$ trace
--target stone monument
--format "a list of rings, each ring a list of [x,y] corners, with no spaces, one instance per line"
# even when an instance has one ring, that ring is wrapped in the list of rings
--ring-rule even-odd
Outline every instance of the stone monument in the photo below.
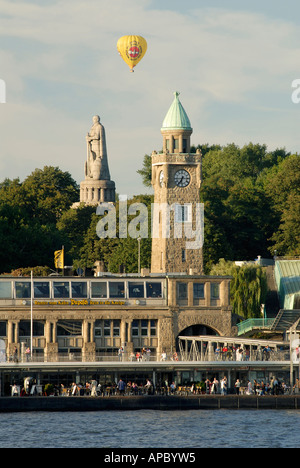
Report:
[[[108,163],[105,132],[105,128],[100,122],[100,117],[97,115],[93,117],[93,124],[89,132],[86,137],[87,147],[87,159],[84,166],[85,180],[80,183],[80,203],[84,203],[88,205],[97,205],[103,202],[115,202],[115,183],[110,178]]]

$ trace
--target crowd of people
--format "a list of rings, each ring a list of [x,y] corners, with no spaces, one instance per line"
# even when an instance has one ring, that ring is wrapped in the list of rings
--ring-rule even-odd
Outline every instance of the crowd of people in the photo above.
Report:
[[[144,382],[126,381],[121,378],[117,382],[102,384],[94,380],[89,381],[84,384],[73,382],[70,386],[66,387],[62,384],[59,386],[53,386],[53,390],[52,394],[55,396],[106,396],[125,395],[129,396],[146,395],[194,395],[198,394],[215,395],[219,394],[224,395],[235,393],[237,395],[255,395],[259,396],[270,395],[282,395],[291,393],[291,389],[285,382],[273,377],[268,381],[260,381],[254,380],[245,382],[237,378],[234,384],[233,388],[229,388],[227,377],[225,376],[219,380],[217,377],[207,379],[197,383],[184,384],[178,384],[174,381],[159,381],[156,386],[148,377]],[[14,383],[11,393],[12,396],[25,396],[33,393],[20,388]],[[300,394],[300,381],[296,378],[296,382],[292,389],[293,394]]]
[[[239,381],[241,379],[236,379],[234,386],[234,393],[237,395],[245,394],[246,395],[257,395],[261,396],[268,395],[282,395],[290,392],[290,387],[283,381],[281,381],[275,377],[271,377],[270,382],[264,382],[263,379],[260,383],[256,380],[253,381],[247,380],[247,383]],[[203,384],[203,382],[197,387],[201,389],[201,393],[212,394],[217,394],[226,395],[228,392],[228,382],[225,375],[219,382],[216,377],[211,380],[207,378]],[[196,393],[196,388],[192,390]]]
[[[250,354],[250,349],[246,347],[238,346],[237,347],[233,346],[228,346],[226,345],[222,347],[217,346],[214,351],[216,362],[221,360],[226,361],[247,361],[252,360],[265,361],[269,361],[272,356],[272,349],[267,345],[263,348],[257,349]]]
[[[112,383],[102,384],[95,381],[88,382],[84,385],[80,383],[73,382],[71,386],[65,389],[62,385],[59,392],[60,395],[71,396],[107,396],[122,395],[120,396],[129,395],[133,396],[136,395],[146,394],[150,395],[154,393],[154,387],[150,379],[147,379],[145,383],[142,384],[132,381],[125,382],[122,378],[116,383]]]

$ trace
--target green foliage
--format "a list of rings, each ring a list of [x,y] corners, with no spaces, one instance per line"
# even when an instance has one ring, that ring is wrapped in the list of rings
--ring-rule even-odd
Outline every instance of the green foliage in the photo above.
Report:
[[[200,196],[205,208],[204,262],[206,274],[222,258],[229,260],[252,260],[259,255],[269,257],[276,249],[278,255],[300,255],[300,160],[298,155],[292,155],[282,148],[269,152],[266,146],[250,143],[241,148],[232,143],[225,146],[205,144],[190,148],[193,153],[200,148],[203,156],[202,170],[203,174]],[[17,178],[13,180],[5,179],[0,185],[0,273],[35,265],[47,265],[54,269],[53,252],[65,245],[65,263],[75,267],[92,268],[95,261],[102,260],[109,271],[118,272],[120,265],[125,265],[126,272],[136,272],[138,268],[138,241],[129,237],[125,239],[120,239],[117,226],[117,238],[98,239],[96,228],[100,218],[93,207],[82,206],[75,210],[69,207],[79,199],[79,187],[68,172],[63,172],[57,167],[46,166],[42,169],[37,169],[22,182]],[[148,239],[141,239],[141,267],[150,267],[151,255],[150,217],[148,221],[149,231]],[[138,170],[146,187],[151,187],[151,156],[145,155],[142,169]],[[146,204],[150,216],[152,196],[140,195],[128,201],[128,206],[137,201]],[[237,310],[241,310],[243,301],[237,298],[234,303]],[[118,213],[119,201],[115,207]]]
[[[274,183],[273,178],[281,164],[290,159],[299,156],[292,156],[283,149],[268,153],[265,145],[255,145],[251,143],[240,148],[232,143],[220,149],[210,151],[203,157],[203,181],[200,194],[205,207],[205,231],[204,258],[206,271],[222,257],[233,260],[253,260],[258,255],[269,257],[274,250],[274,240],[280,225],[280,212],[274,203],[277,195],[270,190]],[[281,184],[278,179],[277,190],[285,193],[284,198],[288,195],[289,190],[287,184]],[[294,252],[299,251],[299,244],[294,237]],[[285,256],[288,250],[285,246],[280,253]]]
[[[83,237],[82,245],[74,261],[74,266],[83,268],[87,267],[91,269],[96,261],[103,261],[107,271],[114,273],[118,273],[120,268],[125,268],[126,273],[136,273],[138,270],[138,240],[130,237],[124,238],[119,238],[119,226],[118,222],[119,216],[119,200],[115,205],[116,209],[117,221],[116,238],[98,238],[96,231],[97,223],[103,218],[93,213],[91,217],[91,222]],[[141,268],[150,268],[151,252],[151,204],[153,201],[153,197],[148,195],[140,195],[128,200],[128,208],[134,203],[141,203],[147,206],[148,214],[148,239],[141,239],[140,254],[141,252]],[[132,220],[139,214],[132,216],[128,216],[127,221],[127,227]]]
[[[210,272],[211,275],[229,275],[233,277],[230,286],[230,296],[233,313],[243,317],[246,319],[251,318],[260,318],[261,316],[260,306],[265,302],[267,291],[267,281],[265,271],[260,267],[253,265],[247,265],[240,267],[235,265],[234,262],[227,261],[222,258],[217,264],[213,266]]]
[[[54,388],[53,384],[46,384],[44,390],[44,391],[48,397],[49,396],[52,394],[53,394],[54,390]]]
[[[300,157],[297,155],[291,155],[272,168],[267,174],[264,183],[266,193],[270,200],[271,207],[277,215],[279,220],[278,227],[273,233],[270,240],[274,243],[270,249],[273,253],[276,249],[278,255],[300,255]]]
[[[2,247],[0,254],[0,272],[8,272],[13,269],[42,264],[47,265],[53,268],[53,252],[61,247],[65,238],[55,226],[62,215],[78,197],[78,188],[76,183],[71,177],[69,173],[62,172],[59,168],[46,167],[42,170],[37,169],[21,183],[18,179],[13,180],[5,179],[0,186],[0,240]]]
[[[152,166],[152,160],[151,156],[146,154],[144,157],[143,161],[143,165],[142,169],[138,170],[137,173],[142,176],[143,183],[145,186],[146,187],[151,187]]]
[[[33,276],[36,277],[40,276],[41,277],[50,275],[52,271],[49,267],[45,266],[36,266],[34,267],[20,268],[11,271],[11,275],[14,276],[30,277],[31,275],[31,271],[33,272]]]
[[[201,200],[204,204],[205,210],[204,264],[206,273],[222,257],[233,260],[252,260],[259,255],[266,257],[273,255],[275,250],[281,255],[300,255],[300,240],[299,217],[300,205],[299,201],[300,179],[299,156],[290,154],[284,149],[277,149],[273,151],[268,151],[266,145],[249,143],[241,148],[232,143],[225,146],[205,144],[191,147],[191,153],[200,148],[203,156],[202,170],[203,178],[200,193]],[[151,187],[151,156],[145,155],[142,169],[137,172],[142,176],[145,187]]]

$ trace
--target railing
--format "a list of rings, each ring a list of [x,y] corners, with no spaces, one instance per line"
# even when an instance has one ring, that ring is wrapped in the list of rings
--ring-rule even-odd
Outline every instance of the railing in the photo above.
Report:
[[[163,357],[155,355],[138,359],[123,355],[121,359],[117,356],[109,355],[83,355],[79,354],[75,355],[61,354],[51,355],[53,356],[36,355],[24,357],[20,356],[16,357],[9,356],[1,361],[0,365],[10,364],[39,363],[64,363],[91,362],[120,363],[121,366],[124,363],[158,363],[167,362],[171,363],[182,362],[242,362],[285,362],[290,361],[290,349],[277,351],[273,350],[267,351],[260,349],[249,350],[243,349],[241,353],[240,350],[234,350],[230,349],[225,352],[218,352],[213,349],[205,352],[201,357],[201,353],[194,353],[184,354],[176,353],[176,357],[171,353]]]
[[[270,329],[272,326],[275,320],[274,318],[270,319],[265,318],[261,319],[249,319],[242,322],[237,325],[238,329],[238,335],[241,335],[246,333],[254,329]]]

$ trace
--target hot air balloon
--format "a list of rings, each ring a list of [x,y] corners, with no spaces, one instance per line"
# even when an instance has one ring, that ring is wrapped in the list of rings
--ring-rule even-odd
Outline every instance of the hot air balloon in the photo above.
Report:
[[[143,37],[134,35],[127,35],[120,38],[117,43],[117,48],[119,53],[123,59],[129,66],[132,72],[134,71],[133,69],[145,55],[147,48],[147,42]]]

